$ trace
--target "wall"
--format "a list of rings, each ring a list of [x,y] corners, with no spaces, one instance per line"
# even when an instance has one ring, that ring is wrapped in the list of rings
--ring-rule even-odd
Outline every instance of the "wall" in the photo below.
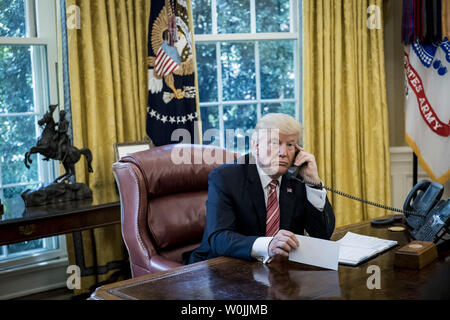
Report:
[[[406,198],[413,186],[413,165],[411,149],[407,146],[400,147],[390,147],[391,163],[391,184],[392,206],[396,208],[402,209],[405,198]],[[429,180],[428,176],[424,170],[419,165],[417,181],[424,180]],[[450,180],[444,186],[444,193],[441,199],[448,199],[450,196]],[[387,211],[386,214],[390,214]]]
[[[403,68],[403,45],[401,42],[402,0],[385,0],[384,21],[385,60],[386,78],[386,90],[389,118],[389,132],[390,146],[407,146],[404,137],[405,126],[404,123],[404,98],[405,86]]]

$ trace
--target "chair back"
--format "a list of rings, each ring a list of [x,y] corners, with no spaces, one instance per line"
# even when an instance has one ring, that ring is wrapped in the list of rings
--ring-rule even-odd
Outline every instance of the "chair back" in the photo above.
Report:
[[[122,235],[128,250],[133,278],[145,274],[168,269],[182,265],[182,253],[195,249],[200,243],[205,225],[206,209],[205,203],[207,199],[208,187],[208,176],[211,171],[222,164],[234,161],[240,155],[215,146],[177,144],[158,147],[128,155],[113,164],[113,170],[120,194],[121,208]]]

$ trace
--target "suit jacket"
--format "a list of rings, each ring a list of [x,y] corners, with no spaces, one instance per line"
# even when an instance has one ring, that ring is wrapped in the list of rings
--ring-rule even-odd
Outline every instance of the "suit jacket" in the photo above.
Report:
[[[246,155],[233,163],[223,165],[211,171],[209,175],[208,198],[206,202],[206,224],[201,245],[192,252],[184,253],[184,263],[193,263],[221,256],[229,256],[248,260],[252,260],[251,251],[254,242],[258,237],[265,236],[266,224],[266,208],[263,190],[255,162],[249,162],[250,156]],[[279,196],[280,218],[280,229],[288,230],[296,234],[304,235],[305,229],[310,236],[325,239],[329,239],[334,231],[335,219],[331,205],[327,198],[323,212],[318,211],[307,199],[305,185],[286,174],[282,177]]]

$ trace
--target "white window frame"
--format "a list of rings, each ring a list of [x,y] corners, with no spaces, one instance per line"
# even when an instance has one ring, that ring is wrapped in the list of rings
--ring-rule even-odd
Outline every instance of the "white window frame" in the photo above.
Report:
[[[199,102],[200,109],[201,107],[217,106],[219,111],[219,134],[220,146],[225,148],[225,135],[223,115],[224,106],[231,105],[257,105],[257,119],[261,118],[261,104],[272,103],[295,102],[295,118],[302,123],[303,122],[300,118],[301,101],[302,93],[301,58],[302,54],[301,49],[301,22],[301,7],[300,0],[290,0],[290,32],[264,33],[256,33],[256,17],[255,0],[250,0],[251,24],[251,33],[243,33],[221,34],[217,33],[217,0],[211,0],[211,8],[212,34],[194,34],[195,43],[198,44],[216,43],[217,83],[218,97],[217,101],[211,102]],[[261,96],[259,52],[259,41],[265,40],[294,40],[294,57],[295,89],[294,98],[282,99],[262,99]],[[223,101],[222,86],[222,72],[220,42],[239,42],[241,41],[250,41],[255,42],[255,68],[256,90],[256,99],[252,100],[243,100]]]
[[[57,236],[55,237],[45,238],[43,248],[31,250],[27,251],[27,255],[13,254],[7,258],[10,258],[4,261],[0,261],[0,282],[2,273],[8,272],[22,266],[27,266],[44,263],[44,262],[61,258],[64,260],[67,258],[67,249],[66,245],[65,236]],[[48,248],[53,248],[55,244],[58,244],[58,249],[53,249],[50,251],[44,251]]]
[[[32,66],[33,82],[36,86],[34,90],[34,97],[35,107],[34,112],[0,114],[0,117],[17,117],[30,115],[35,116],[36,138],[42,133],[36,121],[47,111],[49,104],[59,104],[58,83],[58,65],[61,65],[58,53],[58,45],[57,32],[59,24],[56,1],[25,0],[25,6],[27,21],[36,21],[27,25],[26,37],[0,37],[0,45],[39,45],[44,46],[46,50],[32,50],[33,57]],[[57,259],[67,260],[67,254],[65,236],[44,238],[44,249],[38,249],[27,252],[27,255],[15,258],[16,254],[11,255],[11,259],[0,261],[0,280],[5,271],[10,276],[11,270],[20,266],[38,264],[42,267],[42,262]],[[44,162],[41,155],[37,156],[39,181],[2,185],[0,175],[1,196],[4,188],[30,185],[49,182],[59,175],[59,165],[52,161]],[[42,252],[46,247],[50,247],[58,241],[58,249]],[[34,79],[36,75],[40,75],[40,79]]]

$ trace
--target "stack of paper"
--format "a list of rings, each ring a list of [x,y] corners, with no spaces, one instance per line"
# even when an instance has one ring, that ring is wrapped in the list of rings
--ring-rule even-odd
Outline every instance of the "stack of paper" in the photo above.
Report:
[[[363,261],[368,259],[396,245],[398,241],[387,240],[374,237],[361,235],[350,232],[346,232],[348,233],[340,240],[336,241],[339,245],[339,263],[343,264],[352,265],[356,265]]]

